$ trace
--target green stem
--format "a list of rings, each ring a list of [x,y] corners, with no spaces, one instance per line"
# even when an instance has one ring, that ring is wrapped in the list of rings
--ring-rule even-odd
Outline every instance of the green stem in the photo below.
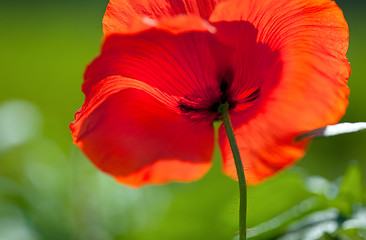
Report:
[[[239,240],[246,240],[246,223],[247,201],[247,190],[245,176],[243,166],[240,155],[238,147],[236,141],[235,136],[231,122],[228,109],[229,107],[228,103],[220,105],[218,109],[222,116],[224,123],[226,131],[233,155],[234,160],[238,177],[240,196],[239,224]]]

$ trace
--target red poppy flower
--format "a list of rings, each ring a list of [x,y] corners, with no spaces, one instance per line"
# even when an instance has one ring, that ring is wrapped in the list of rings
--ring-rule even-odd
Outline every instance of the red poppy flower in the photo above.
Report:
[[[82,89],[86,96],[84,104],[75,116],[75,120],[70,126],[74,141],[99,169],[116,177],[118,181],[135,186],[151,183],[157,184],[172,181],[189,181],[199,178],[207,172],[210,166],[214,145],[214,131],[213,122],[221,119],[217,109],[221,103],[227,102],[242,157],[248,183],[257,183],[303,156],[308,140],[294,141],[296,134],[337,122],[345,112],[349,90],[346,84],[351,71],[346,56],[348,45],[348,27],[341,11],[333,1],[326,0],[161,0],[110,0],[103,21],[104,41],[101,53],[87,68]],[[224,127],[219,128],[219,144],[222,151],[224,172],[235,178],[235,167]]]

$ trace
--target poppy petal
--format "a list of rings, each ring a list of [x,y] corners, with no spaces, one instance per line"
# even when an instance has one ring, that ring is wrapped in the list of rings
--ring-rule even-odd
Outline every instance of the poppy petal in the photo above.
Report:
[[[228,21],[232,23],[239,20],[249,22],[257,31],[257,42],[267,45],[273,52],[278,52],[278,57],[281,62],[281,68],[276,81],[254,114],[248,117],[246,113],[232,111],[231,115],[235,131],[241,151],[243,163],[249,183],[257,183],[303,156],[308,141],[294,142],[296,135],[300,133],[335,123],[342,117],[348,104],[349,89],[346,84],[350,73],[350,68],[346,56],[348,45],[348,27],[341,11],[332,0],[298,0],[290,1],[284,0],[246,1],[230,0],[219,5],[211,16],[210,21]],[[235,169],[224,129],[221,126],[219,139],[224,159],[224,171],[234,177]]]
[[[230,86],[229,93],[232,99],[235,99],[235,107],[231,110],[241,112],[245,111],[247,119],[255,114],[259,106],[277,83],[281,73],[282,67],[282,61],[278,50],[274,50],[266,43],[258,42],[258,30],[253,25],[246,21],[237,21],[233,22],[217,22],[212,24],[217,30],[216,35],[219,40],[224,44],[235,50],[230,58],[230,66],[232,73]]]
[[[153,20],[157,20],[163,18],[168,18],[180,15],[194,15],[207,20],[217,4],[224,0],[207,0],[203,1],[197,0],[110,0],[103,20],[103,31],[106,36],[111,34],[120,33],[126,34],[135,33],[144,30],[141,26],[141,22],[143,22],[146,17]]]
[[[114,176],[119,181],[132,186],[139,186],[152,183],[157,184],[173,181],[190,181],[202,177],[209,169],[212,156],[214,141],[214,133],[212,124],[205,122],[191,121],[187,118],[182,117],[144,90],[133,88],[121,88],[119,82],[129,81],[117,76],[108,79],[94,88],[81,110],[76,114],[74,122],[70,125],[73,135],[74,141],[99,169]]]
[[[220,68],[228,58],[229,52],[226,47],[219,42],[211,32],[189,32],[176,35],[171,33],[154,29],[133,36],[115,35],[106,38],[103,47],[101,55],[92,62],[88,67],[85,73],[84,78],[83,91],[87,95],[98,82],[108,77],[117,75],[138,80],[169,95],[184,98],[207,98],[208,102],[212,96],[212,89],[218,89],[219,82],[217,78]]]

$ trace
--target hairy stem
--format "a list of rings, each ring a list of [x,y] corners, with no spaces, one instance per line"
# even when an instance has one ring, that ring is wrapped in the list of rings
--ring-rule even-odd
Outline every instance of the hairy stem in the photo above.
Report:
[[[236,168],[238,178],[240,195],[239,226],[239,240],[246,240],[246,230],[247,196],[247,189],[244,171],[243,166],[235,137],[228,110],[229,108],[228,102],[220,105],[218,109],[222,116],[228,138],[231,148]]]

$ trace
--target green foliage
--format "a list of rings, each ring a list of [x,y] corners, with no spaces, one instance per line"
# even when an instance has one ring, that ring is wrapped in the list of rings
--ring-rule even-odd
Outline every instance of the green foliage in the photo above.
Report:
[[[357,163],[352,163],[347,169],[340,181],[336,181],[332,183],[320,177],[304,177],[298,176],[297,185],[292,188],[288,188],[287,194],[293,194],[293,188],[304,195],[308,194],[309,197],[298,204],[268,221],[255,226],[250,232],[252,233],[252,238],[257,240],[264,239],[295,240],[300,240],[304,239],[309,240],[336,240],[359,239],[365,239],[366,225],[366,206],[362,205],[362,197],[364,193],[364,187],[362,184],[362,177],[360,168]],[[304,182],[307,188],[302,187]],[[288,187],[285,184],[280,186]]]
[[[341,214],[346,217],[350,217],[353,213],[353,209],[357,204],[361,204],[363,194],[362,175],[361,170],[357,164],[353,162],[348,168],[343,177],[342,183],[339,188],[339,194],[335,200],[332,203],[336,208],[340,210]]]

